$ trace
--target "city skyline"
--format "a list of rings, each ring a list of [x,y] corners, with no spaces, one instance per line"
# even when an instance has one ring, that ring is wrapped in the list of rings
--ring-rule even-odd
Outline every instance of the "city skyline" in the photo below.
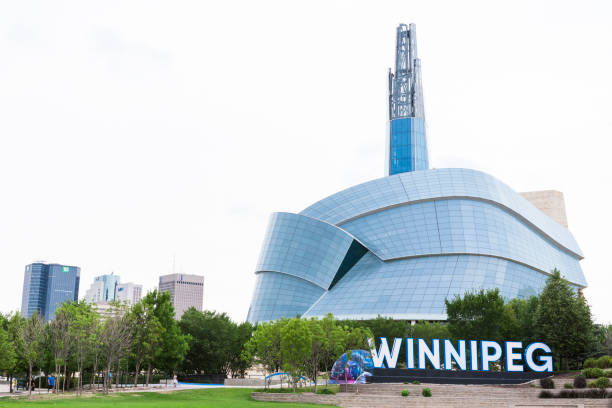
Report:
[[[115,6],[73,3],[74,11],[43,3],[35,10],[18,3],[0,5],[0,49],[8,62],[0,67],[0,106],[6,117],[0,122],[2,187],[5,198],[0,205],[0,245],[6,269],[0,293],[0,311],[19,309],[24,265],[38,258],[80,265],[82,281],[90,283],[95,275],[113,272],[144,285],[143,292],[155,288],[158,275],[172,272],[172,257],[177,254],[177,272],[204,274],[207,281],[205,308],[226,312],[236,320],[245,320],[254,282],[253,273],[269,214],[274,211],[300,211],[317,198],[382,176],[386,112],[386,72],[393,63],[394,30],[399,21],[414,21],[418,26],[419,56],[422,60],[431,168],[468,167],[495,175],[517,191],[557,190],[564,191],[569,225],[586,257],[581,263],[589,286],[584,292],[598,322],[611,322],[605,236],[612,223],[606,215],[611,172],[606,163],[609,142],[612,57],[606,43],[612,30],[604,17],[612,12],[610,3],[592,2],[580,7],[564,2],[517,2],[496,7],[483,1],[465,5],[392,2],[386,9],[338,2],[328,7],[316,3],[300,9],[301,19],[292,19],[296,12],[279,3],[223,5],[212,16],[203,5],[147,5],[147,16],[141,16],[143,4],[125,5],[120,14]],[[477,19],[476,8],[489,17]],[[24,199],[36,193],[37,200]]]

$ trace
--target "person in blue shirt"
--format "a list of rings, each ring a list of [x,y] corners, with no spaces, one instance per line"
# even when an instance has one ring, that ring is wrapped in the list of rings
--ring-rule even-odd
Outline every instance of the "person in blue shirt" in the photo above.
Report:
[[[48,378],[48,393],[54,387],[54,383],[55,379],[53,375],[49,375]]]

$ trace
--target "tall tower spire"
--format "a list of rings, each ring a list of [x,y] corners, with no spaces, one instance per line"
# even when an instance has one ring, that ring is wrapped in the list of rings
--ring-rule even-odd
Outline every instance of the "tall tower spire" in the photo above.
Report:
[[[389,71],[389,121],[387,135],[386,175],[390,175],[418,170],[425,170],[429,168],[426,135],[420,61],[417,55],[416,34],[415,24],[401,24],[397,27],[396,38],[396,49],[395,72]]]

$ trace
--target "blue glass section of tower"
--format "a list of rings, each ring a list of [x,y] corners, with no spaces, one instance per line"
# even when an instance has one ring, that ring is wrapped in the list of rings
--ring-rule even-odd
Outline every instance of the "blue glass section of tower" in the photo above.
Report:
[[[429,168],[423,98],[420,69],[420,61],[417,56],[416,41],[416,30],[414,24],[406,25],[401,23],[397,29],[396,55],[395,72],[389,72],[389,116],[388,147],[386,169],[386,175],[390,175],[419,170],[425,170]]]

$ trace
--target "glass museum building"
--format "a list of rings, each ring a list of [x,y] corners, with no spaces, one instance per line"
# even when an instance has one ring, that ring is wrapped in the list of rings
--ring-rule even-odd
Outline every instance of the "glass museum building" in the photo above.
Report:
[[[552,270],[556,268],[577,289],[586,287],[586,281],[579,262],[584,256],[570,231],[500,180],[480,171],[459,168],[429,169],[419,60],[416,53],[415,26],[401,24],[397,29],[395,73],[389,72],[389,119],[387,135],[386,176],[344,190],[318,201],[299,213],[275,213],[271,216],[255,272],[256,283],[247,318],[252,323],[287,317],[321,317],[330,312],[339,319],[370,319],[379,316],[405,320],[446,320],[445,301],[471,290],[498,288],[505,299],[530,297],[541,292]]]

